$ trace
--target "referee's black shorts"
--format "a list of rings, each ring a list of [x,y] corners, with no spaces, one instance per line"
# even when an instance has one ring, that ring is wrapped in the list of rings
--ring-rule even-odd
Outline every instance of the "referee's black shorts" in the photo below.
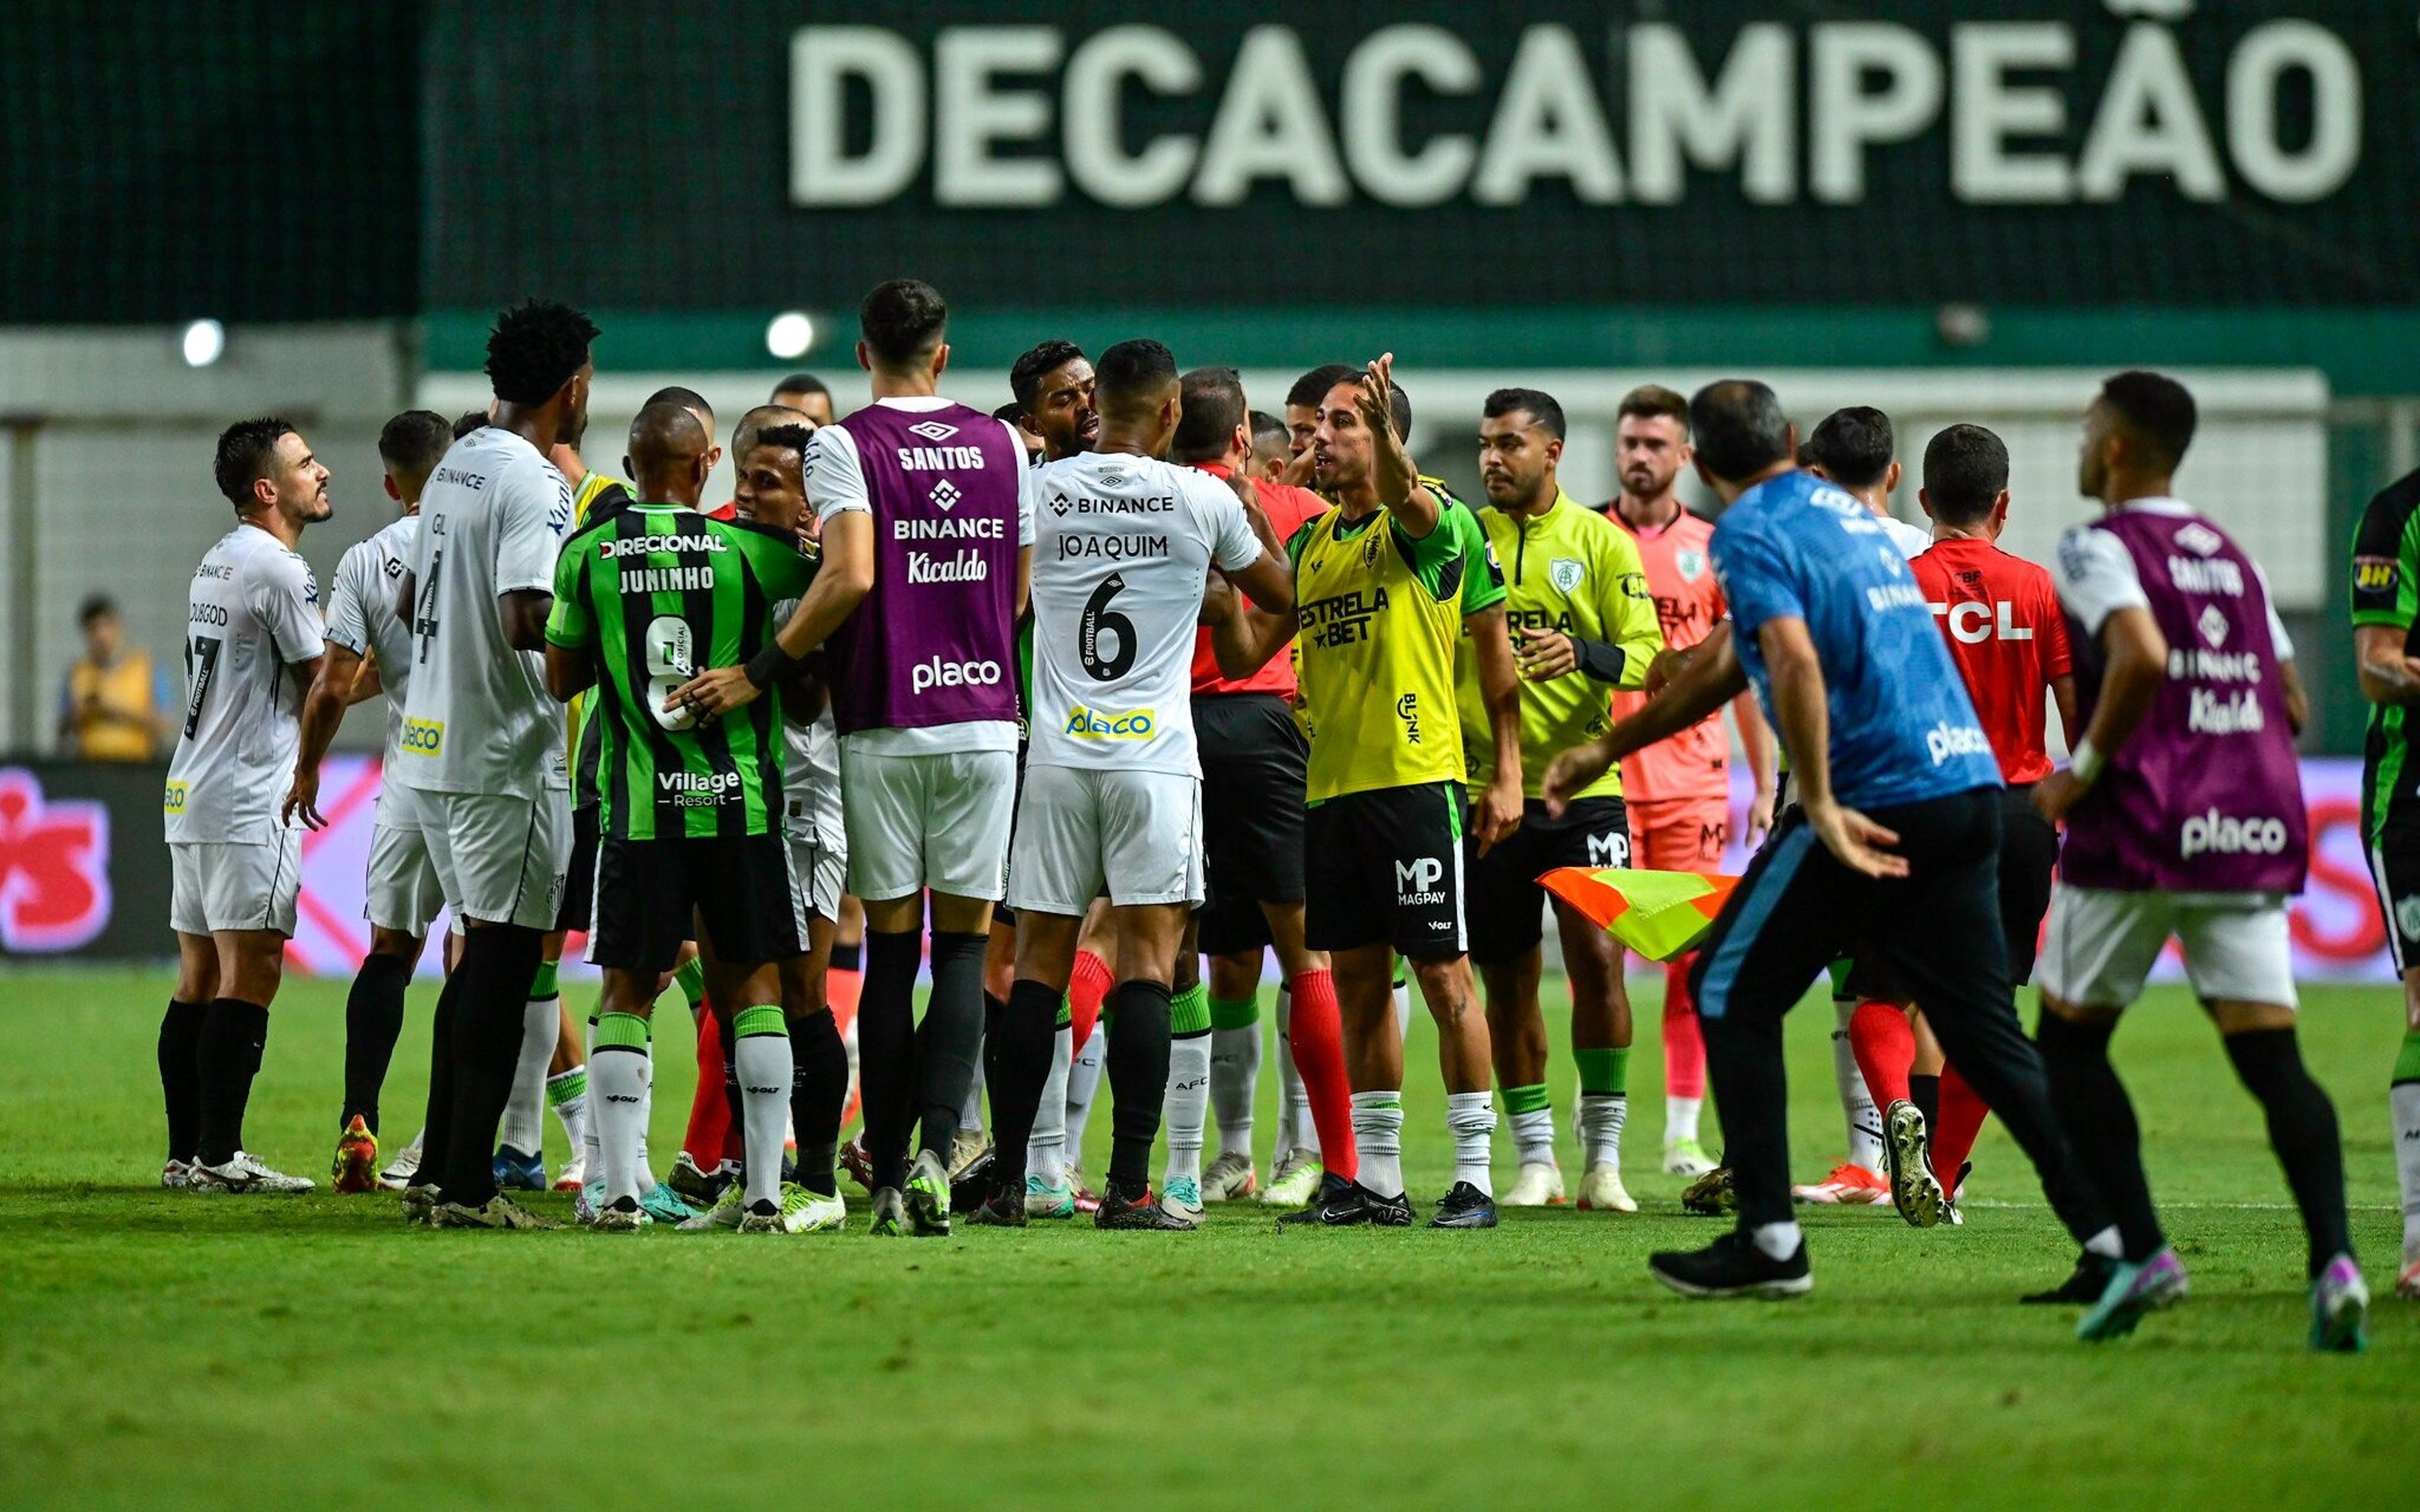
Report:
[[[1202,802],[1207,899],[1200,916],[1200,947],[1206,954],[1218,955],[1257,949],[1272,943],[1262,903],[1297,903],[1305,900],[1305,805],[1308,745],[1285,699],[1274,693],[1235,693],[1195,696],[1192,708],[1203,778]]]

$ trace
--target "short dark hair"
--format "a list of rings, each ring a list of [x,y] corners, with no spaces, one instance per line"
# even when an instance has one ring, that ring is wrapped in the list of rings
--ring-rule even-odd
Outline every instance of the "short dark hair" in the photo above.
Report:
[[[1674,419],[1680,424],[1685,437],[1689,430],[1689,401],[1676,391],[1661,385],[1646,384],[1633,389],[1624,395],[1618,406],[1616,419],[1629,417]]]
[[[1008,403],[996,408],[992,414],[993,419],[1014,425],[1020,423],[1025,411],[1022,405],[1013,400]]]
[[[1538,425],[1559,440],[1567,437],[1567,423],[1563,409],[1551,395],[1534,389],[1509,387],[1492,391],[1482,404],[1482,418],[1495,419],[1517,411],[1528,412]]]
[[[253,503],[253,486],[267,474],[281,437],[296,430],[294,424],[280,416],[262,416],[240,421],[226,427],[217,439],[213,475],[220,493],[240,510]]]
[[[424,477],[436,467],[456,437],[451,425],[442,416],[422,409],[398,413],[384,424],[377,442],[380,460],[409,476]]]
[[[1290,440],[1291,432],[1281,418],[1255,409],[1249,412],[1250,434],[1255,446],[1265,440],[1274,440],[1281,444]]]
[[[948,319],[948,309],[940,294],[929,285],[914,279],[897,279],[876,285],[861,302],[861,334],[876,362],[892,366],[905,365],[930,355],[943,342]]]
[[[823,380],[812,373],[797,372],[785,377],[776,384],[768,396],[790,393],[830,396],[830,390]]]
[[[1838,409],[1820,422],[1807,439],[1805,453],[1833,482],[1847,489],[1871,488],[1885,479],[1895,454],[1895,431],[1887,415],[1876,408],[1860,406]]]
[[[1728,481],[1742,479],[1790,456],[1789,422],[1773,389],[1759,380],[1725,379],[1699,388],[1689,403],[1689,419],[1698,460],[1713,476]]]
[[[582,311],[558,301],[528,299],[500,314],[489,334],[486,368],[495,395],[505,402],[525,406],[544,405],[589,361],[590,349],[600,332]]]
[[[486,427],[489,423],[488,415],[482,410],[470,410],[464,412],[454,421],[451,428],[452,439],[458,440],[476,430]]]
[[[1288,392],[1285,402],[1290,407],[1320,408],[1326,395],[1337,384],[1357,379],[1360,371],[1347,364],[1330,363],[1313,368],[1295,380]]]
[[[77,619],[80,628],[88,628],[93,621],[103,616],[116,617],[120,613],[116,601],[106,594],[94,594],[84,599],[79,608]]]
[[[762,427],[751,439],[751,449],[771,446],[799,453],[802,463],[806,451],[813,444],[814,427],[798,424],[784,424]]]
[[[672,385],[660,389],[647,398],[646,404],[672,403],[692,410],[700,410],[711,418],[714,412],[711,404],[693,390],[683,386]]]
[[[1226,453],[1237,427],[1245,423],[1249,409],[1240,376],[1233,367],[1212,366],[1193,369],[1181,377],[1183,410],[1170,454],[1181,463],[1215,460]]]
[[[747,410],[735,424],[730,444],[732,459],[736,466],[744,458],[745,452],[756,443],[768,421],[775,425],[796,424],[801,413],[786,406],[768,403]]]
[[[1407,445],[1411,438],[1413,414],[1412,404],[1407,392],[1399,381],[1389,381],[1389,412],[1398,440]]]
[[[1020,411],[1029,411],[1032,409],[1043,378],[1070,361],[1083,358],[1085,354],[1078,345],[1061,338],[1048,338],[1038,343],[1016,359],[1010,371],[1012,391]]]
[[[1104,351],[1095,366],[1096,392],[1099,408],[1106,413],[1112,406],[1140,404],[1178,380],[1178,368],[1172,354],[1163,344],[1146,337],[1119,342]]]
[[[2180,382],[2162,374],[2137,369],[2119,373],[2105,380],[2099,396],[2135,437],[2149,444],[2164,471],[2173,471],[2182,460],[2197,427],[2197,408],[2189,391]]]
[[[2010,470],[2009,450],[1997,435],[1979,424],[1953,424],[1937,432],[1927,444],[1922,465],[1925,500],[1936,518],[1950,525],[1973,525],[1988,517],[2000,492],[2007,487]]]

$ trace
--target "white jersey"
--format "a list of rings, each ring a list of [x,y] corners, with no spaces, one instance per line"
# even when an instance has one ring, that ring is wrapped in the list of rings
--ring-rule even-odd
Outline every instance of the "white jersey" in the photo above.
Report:
[[[1878,517],[1885,534],[1905,559],[1911,562],[1931,547],[1933,542],[1930,533],[1923,529],[1887,515]]]
[[[327,605],[325,638],[329,642],[376,661],[386,699],[385,758],[392,763],[399,754],[413,645],[399,600],[402,582],[411,570],[419,526],[418,516],[407,515],[345,551],[333,579]]]
[[[527,440],[510,431],[489,425],[454,442],[425,487],[413,560],[412,665],[408,679],[401,751],[392,774],[405,785],[423,791],[537,797],[543,790],[569,788],[562,709],[546,691],[541,654],[515,650],[504,640],[497,602],[504,594],[532,590],[551,594],[556,555],[572,518],[572,491],[559,471]]]
[[[1263,551],[1228,484],[1199,471],[1126,454],[1084,454],[1047,465],[1034,476],[1038,509],[1032,567],[1033,682],[1028,764],[1094,769],[1118,768],[1201,775],[1190,707],[1190,669],[1206,575],[1213,564],[1231,571],[1248,567]]]
[[[187,686],[182,732],[170,764],[163,801],[165,836],[169,841],[263,842],[275,829],[275,807],[290,784],[299,747],[299,714],[306,687],[289,669],[320,656],[324,646],[316,581],[305,561],[263,529],[242,523],[207,551],[191,582],[186,642]]]

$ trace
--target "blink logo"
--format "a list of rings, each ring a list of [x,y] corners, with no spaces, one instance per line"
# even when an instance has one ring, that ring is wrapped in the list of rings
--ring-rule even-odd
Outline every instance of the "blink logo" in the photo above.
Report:
[[[959,433],[957,427],[937,421],[927,420],[907,427],[909,432],[937,443],[946,440]]]
[[[951,511],[963,496],[961,491],[945,478],[937,484],[927,496],[935,506],[945,512]]]
[[[1421,857],[1408,862],[1398,860],[1394,864],[1399,907],[1441,906],[1446,901],[1446,895],[1439,886],[1444,869],[1444,863],[1435,857]]]
[[[1406,692],[1399,697],[1395,705],[1395,713],[1404,725],[1405,737],[1408,744],[1418,745],[1421,743],[1418,697],[1416,693]]]

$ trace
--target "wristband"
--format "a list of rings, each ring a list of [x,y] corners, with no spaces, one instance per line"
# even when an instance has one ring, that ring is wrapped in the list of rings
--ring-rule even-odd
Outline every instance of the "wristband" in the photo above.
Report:
[[[744,672],[751,684],[760,690],[769,687],[774,681],[797,667],[804,658],[791,656],[777,640],[770,642],[745,665]]]
[[[2071,753],[2071,773],[2081,787],[2088,789],[2094,784],[2105,766],[2106,758],[2087,736],[2077,743]]]

